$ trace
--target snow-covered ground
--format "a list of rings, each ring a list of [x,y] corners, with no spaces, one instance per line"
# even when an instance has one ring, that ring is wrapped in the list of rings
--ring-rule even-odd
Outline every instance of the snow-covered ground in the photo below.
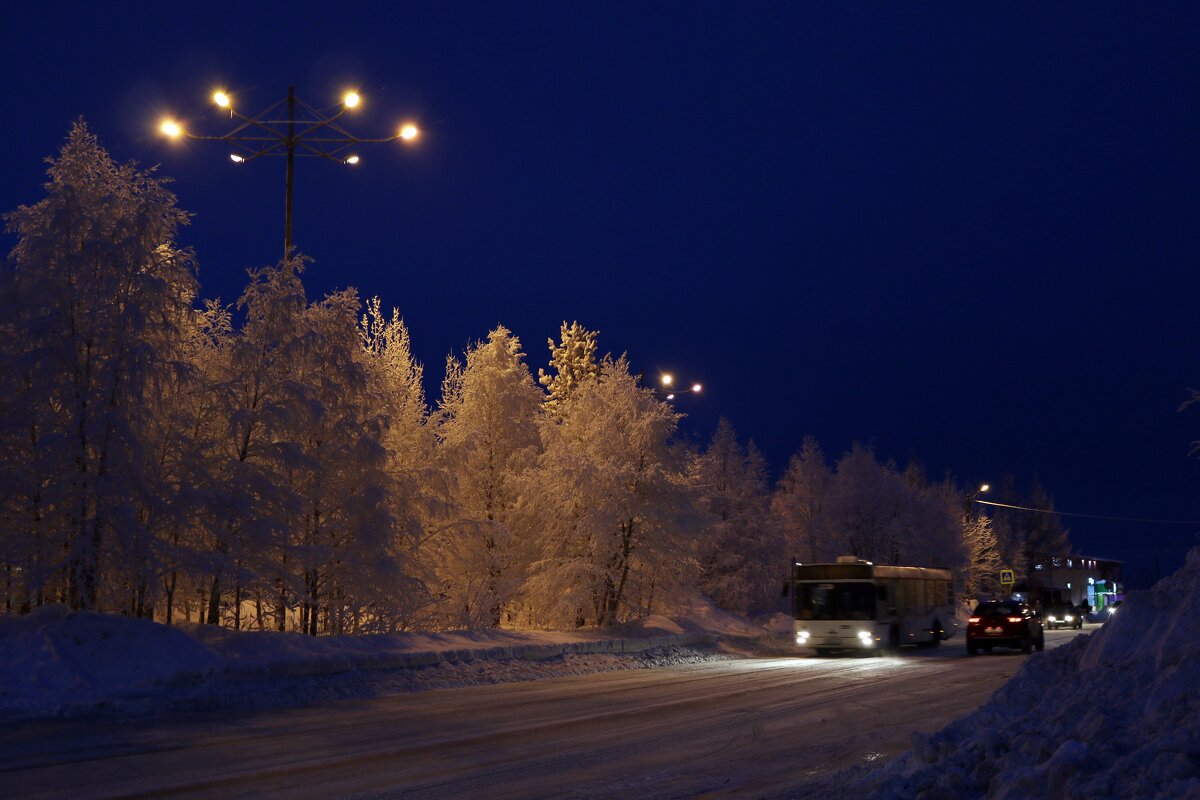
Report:
[[[913,735],[913,749],[878,769],[859,768],[829,777],[805,792],[804,796],[942,800],[1056,798],[1200,798],[1200,550],[1192,550],[1184,567],[1148,592],[1132,593],[1117,614],[1096,632],[1054,650],[1035,655],[978,710],[930,736]]]
[[[711,652],[717,635],[735,642],[769,639],[771,633],[700,601],[677,619],[654,616],[613,631],[552,632],[487,630],[446,633],[413,633],[360,637],[308,637],[297,633],[247,632],[186,623],[175,627],[114,615],[67,611],[63,606],[48,606],[26,616],[0,616],[0,718],[12,719],[103,714],[151,714],[185,709],[248,708],[303,704],[322,700],[660,665],[722,656]]]
[[[715,637],[754,648],[785,639],[786,619],[756,626],[699,603],[689,613],[674,619],[654,617],[620,631],[563,633],[495,631],[312,639],[297,634],[239,633],[195,625],[170,628],[141,620],[47,608],[29,616],[0,618],[0,716],[11,719],[103,713],[152,714],[182,709],[243,708],[300,704],[322,700],[641,667],[725,657],[709,646]],[[1200,551],[1196,549],[1183,569],[1148,592],[1131,594],[1119,613],[1099,630],[1025,659],[1015,676],[977,710],[929,736],[913,736],[913,749],[879,768],[860,767],[822,779],[795,796],[874,798],[1200,798]]]

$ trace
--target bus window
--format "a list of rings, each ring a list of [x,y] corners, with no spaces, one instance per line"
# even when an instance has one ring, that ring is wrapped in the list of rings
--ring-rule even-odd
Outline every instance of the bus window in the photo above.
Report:
[[[872,584],[863,582],[853,583],[800,583],[796,585],[795,601],[796,619],[839,620],[869,620],[875,618],[875,594]]]

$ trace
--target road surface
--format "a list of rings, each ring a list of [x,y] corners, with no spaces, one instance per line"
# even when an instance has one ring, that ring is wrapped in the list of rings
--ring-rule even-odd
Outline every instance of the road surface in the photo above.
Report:
[[[982,704],[1028,658],[1015,651],[967,658],[961,634],[938,649],[877,658],[754,658],[424,692],[300,708],[154,719],[27,723],[0,730],[0,797],[9,798],[311,798],[604,798],[757,797],[786,795],[788,788],[849,765],[892,757],[909,748],[912,731],[932,732]],[[1048,649],[1070,640],[1077,631],[1047,631]]]

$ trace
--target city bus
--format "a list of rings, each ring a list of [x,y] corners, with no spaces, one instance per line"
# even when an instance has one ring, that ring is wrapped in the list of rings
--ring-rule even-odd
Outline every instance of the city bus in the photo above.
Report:
[[[841,556],[832,564],[793,564],[789,585],[794,623],[794,639],[797,647],[823,654],[838,651],[893,651],[901,645],[937,646],[957,631],[953,576],[949,569],[878,565],[850,556]]]

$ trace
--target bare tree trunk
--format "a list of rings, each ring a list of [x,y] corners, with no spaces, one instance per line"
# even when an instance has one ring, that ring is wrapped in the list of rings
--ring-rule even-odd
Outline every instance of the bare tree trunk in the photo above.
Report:
[[[219,575],[214,575],[212,581],[208,599],[208,610],[206,624],[213,625],[219,625],[220,621],[220,579]]]
[[[306,582],[308,590],[308,597],[306,603],[308,610],[308,627],[306,631],[310,636],[316,636],[318,626],[319,592],[318,585],[319,575],[317,570],[313,569],[306,574]]]
[[[173,570],[170,574],[169,580],[164,582],[164,589],[166,596],[166,623],[168,626],[172,625],[173,619],[174,596],[177,584],[177,572]]]
[[[284,582],[282,578],[276,578],[277,596],[275,614],[275,623],[277,631],[282,632],[286,630],[286,596],[284,586]]]
[[[241,616],[242,588],[240,580],[240,564],[236,564],[235,567],[238,576],[235,580],[234,595],[234,629],[241,631]]]

